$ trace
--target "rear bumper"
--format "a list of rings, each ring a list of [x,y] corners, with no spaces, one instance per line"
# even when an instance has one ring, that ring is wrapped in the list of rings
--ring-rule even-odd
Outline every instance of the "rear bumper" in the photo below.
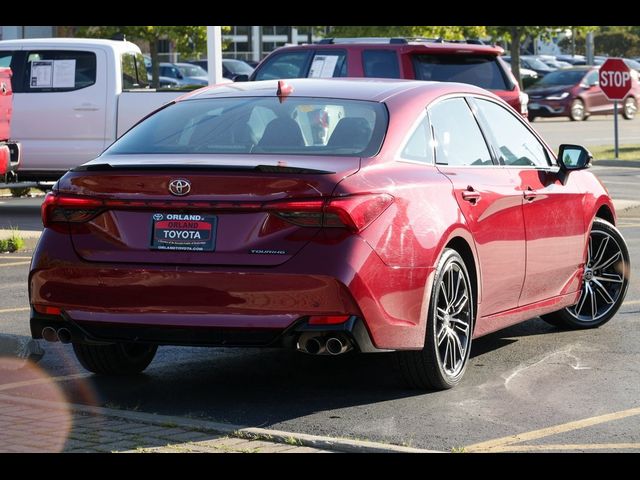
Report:
[[[82,261],[76,254],[69,236],[45,229],[34,255],[29,280],[30,304],[62,308],[63,316],[56,319],[32,313],[32,335],[40,339],[42,320],[67,322],[84,330],[87,338],[94,340],[147,341],[165,344],[190,345],[276,345],[283,334],[311,315],[349,315],[361,319],[374,349],[421,349],[424,341],[423,304],[424,290],[431,268],[403,269],[388,267],[363,239],[351,235],[334,243],[318,237],[308,244],[295,257],[280,266],[241,268],[183,265],[111,264]]]

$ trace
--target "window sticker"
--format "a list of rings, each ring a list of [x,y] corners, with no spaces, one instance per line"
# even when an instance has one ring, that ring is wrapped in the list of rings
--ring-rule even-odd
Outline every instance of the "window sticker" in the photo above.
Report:
[[[328,78],[333,77],[336,65],[339,58],[339,55],[316,55],[311,66],[309,73],[309,78]]]
[[[52,80],[53,60],[43,60],[41,61],[31,61],[30,88],[52,88]]]
[[[71,59],[69,60],[57,60],[53,62],[53,88],[75,88],[76,59]]]

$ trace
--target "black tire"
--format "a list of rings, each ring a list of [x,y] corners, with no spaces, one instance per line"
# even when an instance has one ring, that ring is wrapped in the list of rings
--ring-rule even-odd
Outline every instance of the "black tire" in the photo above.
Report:
[[[607,221],[596,218],[593,223],[589,238],[590,243],[583,281],[582,292],[577,304],[540,317],[551,325],[566,329],[586,329],[599,327],[614,317],[624,300],[629,285],[630,265],[629,253],[624,239],[618,229]],[[610,259],[614,259],[610,265],[606,265]]]
[[[633,120],[637,111],[637,101],[632,97],[627,97],[624,102],[622,108],[622,114],[624,119],[629,120]]]
[[[118,343],[106,345],[96,345],[80,344],[74,343],[73,348],[77,358],[84,368],[94,373],[106,375],[130,375],[137,374],[146,369],[153,359],[157,350],[157,345],[153,345],[136,343]]]
[[[463,259],[455,250],[445,249],[437,265],[430,297],[425,339],[425,344],[422,350],[414,351],[401,351],[396,353],[397,364],[407,385],[412,388],[439,390],[452,388],[459,383],[467,367],[471,344],[475,311],[475,304],[468,272]],[[442,289],[447,289],[447,285],[451,286],[450,290],[455,292],[452,301],[448,301]],[[451,371],[447,370],[447,363],[451,363]],[[451,346],[451,355],[447,354],[449,346]],[[439,344],[437,338],[442,337]],[[464,291],[459,289],[464,285]],[[455,352],[459,353],[457,360]],[[466,324],[466,336],[464,330]],[[450,311],[455,308],[456,312]]]
[[[585,108],[583,101],[579,99],[575,99],[571,105],[569,117],[572,121],[581,121],[585,120],[588,115]]]

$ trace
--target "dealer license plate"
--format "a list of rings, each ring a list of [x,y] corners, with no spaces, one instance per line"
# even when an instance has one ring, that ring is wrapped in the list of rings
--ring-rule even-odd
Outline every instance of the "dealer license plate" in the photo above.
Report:
[[[177,214],[155,213],[152,217],[151,249],[181,251],[214,251],[217,225],[217,217],[212,215],[186,214]]]

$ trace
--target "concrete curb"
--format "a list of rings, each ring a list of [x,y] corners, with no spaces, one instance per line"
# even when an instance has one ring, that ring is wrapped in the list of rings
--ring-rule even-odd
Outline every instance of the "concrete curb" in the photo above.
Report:
[[[234,437],[248,439],[256,439],[277,443],[290,444],[294,442],[299,446],[305,446],[337,452],[352,453],[445,453],[445,452],[392,445],[373,442],[304,434],[257,428],[253,428],[204,420],[186,418],[177,416],[154,414],[113,409],[75,404],[69,404],[0,394],[0,399],[8,402],[52,409],[78,412],[87,414],[121,418],[152,425],[179,427],[199,431],[228,435]]]
[[[16,369],[21,368],[29,361],[36,363],[44,356],[44,351],[38,342],[26,336],[13,335],[7,334],[0,334],[0,357],[7,357],[20,359],[24,362],[11,363],[12,367]]]
[[[630,216],[635,213],[638,208],[640,208],[640,201],[627,200],[617,199],[613,201],[617,216],[620,217]]]
[[[609,167],[621,167],[640,168],[640,160],[595,160],[592,164],[596,166]]]

